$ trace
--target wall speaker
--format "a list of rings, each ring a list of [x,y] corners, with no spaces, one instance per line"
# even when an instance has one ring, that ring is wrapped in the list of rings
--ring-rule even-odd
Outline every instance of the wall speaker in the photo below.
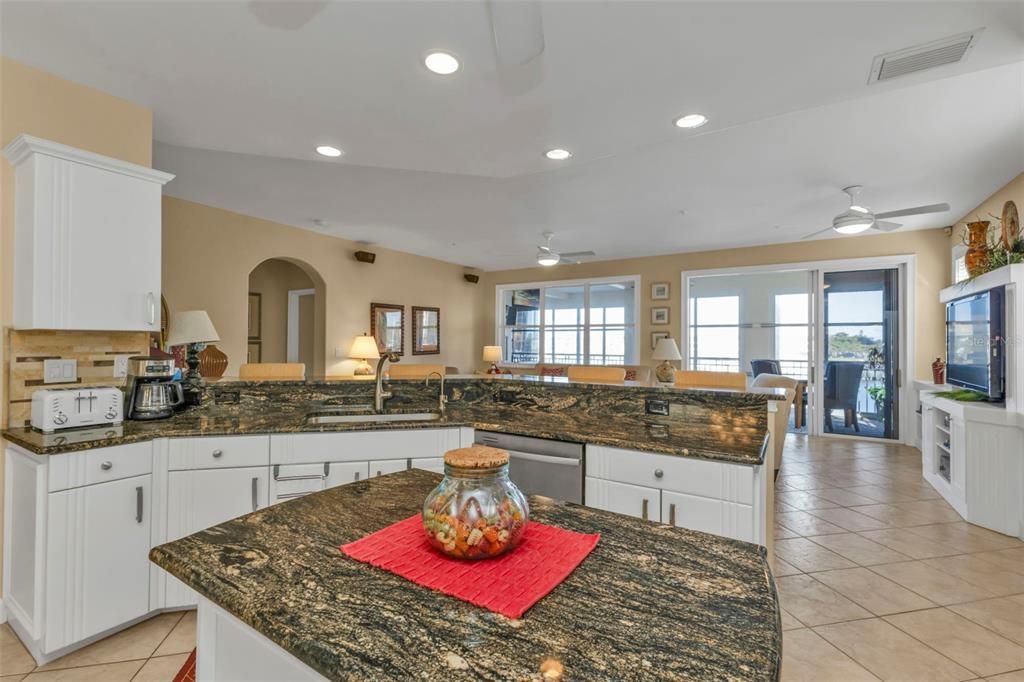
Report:
[[[464,280],[472,284],[475,284],[479,282],[479,275],[468,273],[464,273]]]
[[[371,252],[365,251],[359,251],[354,252],[354,256],[357,261],[370,264],[374,263],[376,258],[376,254]]]

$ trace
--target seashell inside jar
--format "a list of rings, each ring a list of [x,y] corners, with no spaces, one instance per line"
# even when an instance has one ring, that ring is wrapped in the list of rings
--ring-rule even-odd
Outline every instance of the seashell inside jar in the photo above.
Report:
[[[528,523],[529,509],[525,496],[508,477],[509,454],[503,450],[482,445],[448,451],[445,455],[445,478],[425,499],[422,513],[423,527],[431,545],[445,554],[454,558],[473,560],[496,557],[516,547],[520,541]]]

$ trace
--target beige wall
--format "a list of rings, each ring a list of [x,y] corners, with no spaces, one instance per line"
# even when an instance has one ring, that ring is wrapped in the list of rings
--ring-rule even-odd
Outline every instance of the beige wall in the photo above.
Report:
[[[478,304],[481,310],[477,331],[477,345],[494,343],[495,330],[495,284],[628,275],[641,275],[640,346],[642,364],[651,364],[650,331],[667,330],[678,342],[680,335],[680,288],[682,271],[877,256],[916,254],[917,275],[916,280],[917,313],[915,323],[916,345],[916,376],[923,379],[931,376],[930,363],[935,357],[944,355],[944,311],[938,299],[938,291],[950,283],[950,243],[945,229],[890,234],[818,240],[766,246],[596,262],[546,268],[541,267],[486,273],[482,275]],[[649,322],[649,310],[654,304],[670,306],[670,325],[653,327]],[[670,282],[671,300],[654,302],[650,298],[650,285],[654,282]]]
[[[1001,216],[1003,206],[1006,201],[1013,200],[1017,206],[1019,212],[1024,212],[1024,173],[1021,173],[983,202],[965,215],[955,224],[954,229],[950,237],[950,248],[963,243],[967,222],[978,220],[990,220],[994,231],[998,223],[997,218]]]
[[[260,337],[262,362],[286,362],[287,348],[287,332],[288,294],[289,290],[316,289],[313,281],[298,265],[276,258],[260,263],[249,275],[249,292],[261,294],[261,322]],[[306,331],[311,339],[315,332],[315,324],[313,318],[315,310],[310,309],[309,327]],[[323,368],[315,368],[315,351],[307,368],[307,373],[323,372]],[[300,327],[300,342],[303,331]]]
[[[404,363],[435,362],[468,369],[480,352],[475,343],[478,286],[463,281],[463,267],[413,255],[374,248],[378,258],[373,265],[356,262],[351,254],[363,245],[167,196],[163,203],[163,292],[171,310],[207,309],[222,341],[217,346],[229,356],[228,375],[235,374],[246,356],[248,272],[269,258],[283,258],[303,267],[316,283],[319,276],[324,286],[324,340],[318,348],[323,353],[326,373],[351,373],[352,362],[334,355],[337,346],[345,356],[355,336],[368,331],[371,301],[442,308],[442,355],[416,357],[411,355],[410,313],[407,309]]]

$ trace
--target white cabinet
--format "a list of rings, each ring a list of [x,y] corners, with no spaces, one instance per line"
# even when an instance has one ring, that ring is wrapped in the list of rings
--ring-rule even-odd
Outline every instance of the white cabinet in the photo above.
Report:
[[[5,148],[4,155],[15,166],[14,327],[30,329],[115,330],[157,331],[160,323],[161,195],[163,186],[173,175],[22,134]]]
[[[415,468],[430,471],[437,473],[444,473],[444,457],[425,457],[423,458],[412,458],[410,461],[410,468]]]
[[[585,498],[587,506],[636,517],[645,520],[657,522],[662,521],[661,502],[661,490],[595,478],[588,476],[585,481]]]
[[[47,651],[57,650],[144,616],[149,610],[149,576],[151,474],[67,490],[50,494],[47,528],[46,613],[45,647]]]
[[[271,464],[296,464],[353,461],[407,460],[413,458],[428,458],[441,457],[448,450],[460,447],[462,436],[459,428],[441,428],[437,429],[421,429],[324,433],[304,433],[271,435]],[[467,429],[469,437],[471,441],[472,429]]]
[[[269,497],[270,503],[274,504],[332,487],[367,479],[369,475],[369,462],[326,462],[322,464],[306,464],[274,465],[271,470]]]
[[[377,460],[369,462],[370,476],[373,477],[394,473],[405,470],[409,468],[409,459],[385,459],[383,460]]]
[[[586,452],[585,503],[590,506],[664,523],[765,545],[768,539],[765,468],[600,446],[588,446]]]

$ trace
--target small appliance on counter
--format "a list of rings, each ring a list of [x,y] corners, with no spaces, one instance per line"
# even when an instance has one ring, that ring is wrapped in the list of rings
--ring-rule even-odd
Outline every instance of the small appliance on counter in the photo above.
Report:
[[[120,423],[123,418],[123,396],[121,390],[115,387],[95,387],[71,389],[44,389],[35,391],[32,395],[31,416],[31,427],[45,433],[52,433],[58,430]]]
[[[175,380],[174,358],[137,356],[129,359],[128,377],[125,389],[125,402],[126,418],[134,420],[150,420],[168,418],[172,416],[176,407],[182,405],[184,398],[181,382]]]

